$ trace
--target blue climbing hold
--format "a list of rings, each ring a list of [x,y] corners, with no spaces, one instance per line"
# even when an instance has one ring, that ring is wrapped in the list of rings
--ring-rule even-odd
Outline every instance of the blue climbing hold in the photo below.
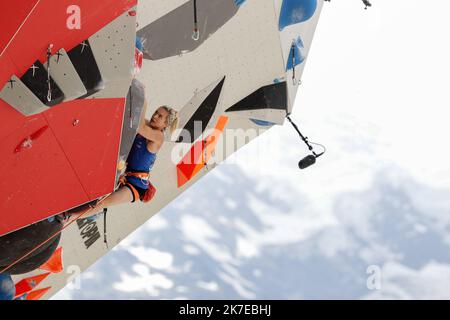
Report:
[[[277,84],[275,83],[280,83],[284,81],[285,80],[281,77],[282,78],[276,78],[273,80],[273,84],[274,83]]]
[[[305,58],[304,50],[304,46],[303,42],[299,36],[293,43],[289,52],[289,54],[286,66],[286,71],[294,69],[293,68],[293,66],[296,66],[304,62]],[[295,55],[295,60],[294,57],[294,53]]]
[[[140,37],[136,37],[135,41],[135,45],[138,50],[142,52],[143,52],[143,46],[142,39]]]
[[[263,120],[254,119],[250,118],[251,121],[256,124],[260,126],[270,126],[275,125],[275,123]]]
[[[236,5],[237,7],[238,5],[238,7],[242,5],[246,0],[234,0],[234,1]]]
[[[0,300],[13,300],[15,295],[15,285],[10,275],[6,274],[0,274]]]
[[[99,217],[100,214],[96,214],[91,216],[90,216],[86,218],[85,219],[90,222],[92,222],[96,221]]]
[[[279,23],[279,30],[281,31],[287,26],[303,22],[309,20],[314,14],[317,8],[317,0],[283,0],[280,16]]]

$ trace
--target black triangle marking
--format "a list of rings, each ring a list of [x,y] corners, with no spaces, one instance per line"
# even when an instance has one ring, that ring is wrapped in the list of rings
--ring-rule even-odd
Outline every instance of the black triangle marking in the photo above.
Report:
[[[206,98],[200,105],[192,116],[186,124],[176,142],[193,143],[205,130],[215,111],[223,86],[225,79],[225,75],[222,79]],[[201,122],[201,132],[194,132],[195,126],[195,122]],[[190,136],[184,137],[185,134],[186,136],[188,131]],[[186,138],[187,141],[183,140]]]
[[[253,110],[268,109],[287,110],[287,86],[286,82],[281,82],[261,87],[252,93],[232,106],[226,110],[226,112],[241,111]]]
[[[78,98],[80,99],[85,98],[101,90],[102,81],[102,77],[88,40],[82,41],[82,43],[75,47],[67,53],[72,63],[85,87],[88,93]]]

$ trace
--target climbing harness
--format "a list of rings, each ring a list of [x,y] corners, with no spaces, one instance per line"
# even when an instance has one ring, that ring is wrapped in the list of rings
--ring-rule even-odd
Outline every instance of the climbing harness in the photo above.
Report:
[[[130,183],[127,181],[126,177],[129,176],[140,178],[142,182],[148,186],[148,188],[145,193],[141,201],[145,203],[151,201],[154,196],[156,192],[156,188],[151,184],[149,180],[150,174],[147,172],[127,172],[119,178],[119,184],[122,186],[127,186],[132,190],[133,194],[135,200],[140,199],[140,195],[136,188]]]

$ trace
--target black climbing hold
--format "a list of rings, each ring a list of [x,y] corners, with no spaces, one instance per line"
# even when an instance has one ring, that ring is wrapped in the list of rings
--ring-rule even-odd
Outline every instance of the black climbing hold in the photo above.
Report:
[[[64,100],[64,94],[58,86],[50,76],[51,97],[51,101],[48,101],[47,97],[49,92],[48,80],[48,76],[47,71],[44,67],[40,61],[36,61],[27,71],[21,78],[21,80],[34,94],[42,103],[48,106],[52,106],[56,105],[60,103]]]
[[[53,221],[45,220],[0,237],[0,271],[6,268],[28,253],[55,234],[62,230],[63,224],[55,218]],[[60,238],[60,234],[38,248],[25,258],[5,271],[10,274],[21,274],[33,271],[46,262],[52,255],[58,246]]]
[[[178,143],[182,142],[187,143],[193,143],[205,130],[216,109],[217,104],[220,96],[225,79],[224,77],[218,84],[211,92],[201,104],[192,116],[188,121],[184,127],[180,135],[176,141]],[[197,132],[195,130],[195,125],[196,121],[201,123],[201,131]],[[189,135],[186,133],[189,132]]]
[[[137,131],[139,125],[140,119],[144,104],[145,96],[145,90],[142,84],[138,80],[134,79],[133,80],[128,93],[126,101],[122,130],[122,134],[120,144],[119,159],[126,160],[133,144]],[[118,171],[116,174],[116,183],[118,182],[121,172]]]
[[[79,45],[68,52],[68,55],[87,91],[87,93],[78,99],[82,99],[94,94],[102,89],[102,77],[96,61],[92,51],[88,39]]]
[[[243,99],[238,102],[226,110],[226,112],[239,111],[253,110],[266,109],[270,109],[287,110],[287,87],[286,82],[281,82],[265,86],[262,87]]]

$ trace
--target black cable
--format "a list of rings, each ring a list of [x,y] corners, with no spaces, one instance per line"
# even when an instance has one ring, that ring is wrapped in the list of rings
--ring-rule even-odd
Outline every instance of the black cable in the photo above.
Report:
[[[307,145],[309,150],[312,151],[315,156],[317,156],[313,149],[313,148],[310,144],[307,137],[303,136],[302,134],[295,123],[292,120],[289,115],[288,113],[286,116],[286,117],[297,132],[302,140]]]
[[[295,42],[294,40],[291,47],[292,53],[292,66],[293,70],[292,77],[293,83],[295,86],[295,71],[296,63],[295,65],[296,60],[295,53]]]
[[[106,245],[108,249],[107,234],[106,222],[107,216],[107,212],[108,208],[104,208],[103,210],[104,222],[104,242]]]
[[[197,8],[197,0],[193,0],[194,12],[194,31],[192,37],[195,41],[199,40],[199,32],[198,25]]]
[[[325,153],[326,151],[326,147],[323,145],[319,143],[311,142],[311,141],[308,143],[320,146],[322,149],[323,147],[323,152],[321,154]]]
[[[194,23],[196,27],[198,22],[197,18],[198,20],[197,15],[197,0],[194,0],[194,4],[193,2],[194,8]]]

